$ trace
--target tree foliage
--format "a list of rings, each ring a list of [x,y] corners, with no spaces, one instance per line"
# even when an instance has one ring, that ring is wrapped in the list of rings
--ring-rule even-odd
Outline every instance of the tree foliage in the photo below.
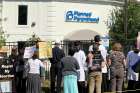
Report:
[[[36,45],[37,41],[38,42],[42,40],[34,33],[33,34],[29,39],[27,39],[26,45],[29,46]]]
[[[139,4],[135,2],[130,1],[128,2],[127,15],[128,13],[127,18],[128,16],[127,22],[128,26],[127,35],[126,32],[124,30],[124,21],[125,23],[124,18],[125,17],[124,14],[125,13],[124,10],[123,6],[122,8],[117,8],[113,9],[113,10],[109,18],[110,22],[109,20],[108,28],[110,29],[109,33],[110,37],[113,41],[116,41],[122,43],[124,45],[129,44],[127,43],[131,44],[129,43],[133,44],[135,39],[136,39],[137,35],[137,34],[140,30],[140,4]]]
[[[40,39],[37,35],[33,33],[32,37],[27,40],[29,41],[40,41]]]
[[[1,27],[0,30],[0,49],[3,45],[4,46],[6,39],[6,37],[4,32]]]

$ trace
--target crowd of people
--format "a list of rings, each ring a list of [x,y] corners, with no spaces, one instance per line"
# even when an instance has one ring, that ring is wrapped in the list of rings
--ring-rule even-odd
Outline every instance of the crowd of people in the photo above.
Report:
[[[101,40],[99,35],[94,36],[94,43],[90,46],[89,47],[89,51],[87,55],[85,53],[81,48],[80,46],[80,42],[76,42],[74,47],[71,47],[69,50],[68,56],[65,56],[64,51],[60,48],[59,47],[60,43],[56,43],[55,46],[52,50],[52,58],[50,59],[51,65],[51,93],[61,93],[61,87],[63,84],[63,93],[102,93],[106,92],[121,93],[123,92],[123,87],[126,82],[127,81],[124,81],[125,76],[128,81],[128,85],[127,89],[125,86],[127,93],[133,92],[132,93],[136,92],[139,93],[140,91],[138,91],[140,88],[140,79],[138,75],[140,71],[139,67],[140,59],[140,54],[139,49],[137,49],[134,45],[134,49],[129,52],[128,53],[126,57],[123,52],[123,48],[121,44],[117,42],[113,44],[110,51],[107,51],[105,47],[100,43]],[[127,70],[127,75],[126,73]]]
[[[128,52],[127,56],[124,55],[122,45],[119,43],[114,43],[109,52],[101,43],[100,44],[101,40],[99,35],[95,35],[94,40],[95,42],[91,45],[90,45],[88,50],[88,54],[85,54],[84,50],[82,50],[80,43],[81,42],[76,42],[73,47],[69,48],[67,57],[64,52],[60,47],[60,43],[56,42],[54,47],[52,49],[52,58],[49,58],[51,64],[50,71],[50,77],[51,77],[50,81],[51,93],[61,93],[63,89],[63,93],[99,93],[110,92],[108,91],[115,93],[122,93],[125,80],[124,82],[125,75],[128,82],[127,91],[127,93],[134,93],[137,89],[137,93],[139,93],[140,87],[140,79],[139,75],[140,71],[140,52],[135,45],[133,49]],[[14,70],[14,76],[13,85],[14,83],[16,93],[41,93],[41,84],[40,69],[45,67],[41,61],[38,56],[38,51],[36,48],[34,51],[32,57],[27,59],[23,57],[24,55],[24,48],[22,49],[17,50],[17,48],[13,48],[10,56],[9,57],[9,61],[13,63]],[[127,74],[125,73],[127,70]]]
[[[42,62],[39,58],[38,55],[38,51],[37,49],[35,50],[34,51],[31,58],[24,58],[24,48],[19,49],[19,50],[15,47],[14,47],[11,52],[11,54],[8,59],[9,59],[9,61],[13,63],[13,67],[14,79],[12,83],[13,90],[11,90],[15,93],[41,93],[41,84],[40,69],[43,68],[44,68],[44,66]]]

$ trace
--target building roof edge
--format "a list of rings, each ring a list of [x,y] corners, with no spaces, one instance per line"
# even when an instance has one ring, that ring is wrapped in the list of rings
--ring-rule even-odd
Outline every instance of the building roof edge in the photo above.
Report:
[[[4,1],[14,2],[13,1],[25,2],[23,1],[28,2],[65,2],[78,3],[82,3],[95,4],[109,5],[118,6],[123,6],[124,4],[125,3],[121,1],[111,0],[20,0],[22,1],[16,0],[1,0]]]

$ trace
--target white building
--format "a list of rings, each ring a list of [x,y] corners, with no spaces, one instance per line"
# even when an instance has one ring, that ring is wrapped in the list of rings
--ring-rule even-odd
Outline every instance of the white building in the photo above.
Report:
[[[2,26],[5,33],[9,35],[7,39],[8,42],[24,41],[31,37],[34,33],[38,36],[43,40],[66,40],[64,39],[71,40],[91,40],[95,34],[103,35],[107,35],[108,33],[108,29],[106,23],[110,15],[112,9],[117,5],[122,5],[123,3],[122,2],[118,2],[115,0],[63,0],[2,0],[2,19],[7,19],[4,21],[2,21]]]

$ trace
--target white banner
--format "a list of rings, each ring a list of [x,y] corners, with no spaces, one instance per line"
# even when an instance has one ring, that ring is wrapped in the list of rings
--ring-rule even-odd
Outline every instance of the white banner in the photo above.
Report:
[[[31,58],[32,57],[35,50],[36,50],[36,46],[31,46],[33,47],[26,47],[24,51],[24,58]]]

